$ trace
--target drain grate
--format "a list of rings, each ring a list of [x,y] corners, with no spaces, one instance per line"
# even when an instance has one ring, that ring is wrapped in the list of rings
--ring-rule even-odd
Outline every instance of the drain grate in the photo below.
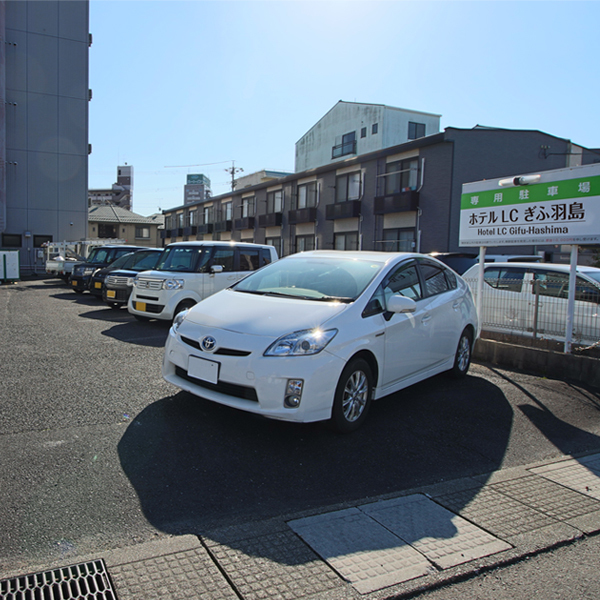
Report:
[[[0,600],[118,600],[113,589],[103,559],[93,561],[33,574],[26,575],[0,581]]]

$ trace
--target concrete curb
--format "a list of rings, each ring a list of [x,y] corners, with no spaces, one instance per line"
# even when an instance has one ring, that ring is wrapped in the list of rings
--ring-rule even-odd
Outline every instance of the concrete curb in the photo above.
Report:
[[[576,354],[566,354],[549,350],[529,347],[483,338],[479,338],[476,343],[473,354],[473,358],[478,361],[531,372],[549,378],[575,381],[600,389],[600,359]]]

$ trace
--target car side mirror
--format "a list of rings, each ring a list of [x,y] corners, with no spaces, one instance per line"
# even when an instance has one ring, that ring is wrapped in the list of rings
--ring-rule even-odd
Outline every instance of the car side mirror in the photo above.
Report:
[[[211,266],[211,273],[214,274],[218,273],[222,273],[224,269],[222,265],[215,265]]]
[[[394,313],[411,313],[416,311],[416,303],[413,299],[403,296],[399,294],[394,294],[388,299],[387,304],[387,311]]]

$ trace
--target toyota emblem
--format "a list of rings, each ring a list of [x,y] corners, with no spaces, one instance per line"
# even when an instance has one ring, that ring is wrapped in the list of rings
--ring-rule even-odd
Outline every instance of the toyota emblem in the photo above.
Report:
[[[201,346],[202,350],[209,352],[211,352],[215,350],[216,346],[216,341],[214,337],[210,336],[205,336],[201,341]]]

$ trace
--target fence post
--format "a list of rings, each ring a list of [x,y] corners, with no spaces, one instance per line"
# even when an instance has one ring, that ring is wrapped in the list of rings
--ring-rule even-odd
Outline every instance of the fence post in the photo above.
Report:
[[[534,288],[535,298],[534,311],[533,334],[533,338],[536,339],[537,337],[538,324],[539,306],[539,283],[540,283],[539,279],[534,279]]]

